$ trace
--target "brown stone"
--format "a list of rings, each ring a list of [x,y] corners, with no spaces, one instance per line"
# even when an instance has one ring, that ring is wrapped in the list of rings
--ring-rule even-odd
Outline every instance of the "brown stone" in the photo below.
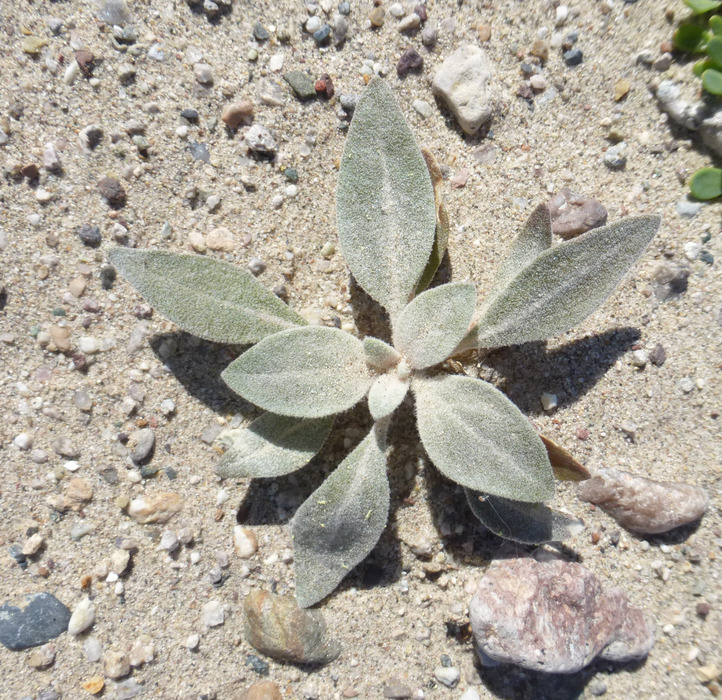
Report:
[[[278,686],[274,683],[270,681],[264,681],[255,683],[248,688],[233,696],[233,700],[282,700],[283,696]]]
[[[247,99],[246,99],[226,105],[223,110],[221,116],[222,121],[231,129],[236,129],[245,119],[253,117],[254,111],[253,103]]]
[[[52,643],[47,643],[32,651],[28,657],[28,663],[31,667],[39,669],[44,668],[52,664],[55,659],[55,649]]]
[[[482,42],[490,41],[489,40],[491,37],[491,26],[487,24],[482,24],[478,26],[478,30],[479,40]]]
[[[91,485],[83,479],[79,478],[75,478],[70,481],[66,488],[63,499],[63,503],[66,509],[78,511],[92,499],[93,493]]]
[[[68,328],[63,326],[52,325],[49,330],[52,341],[59,351],[63,352],[67,352],[71,350],[70,331]]]
[[[540,39],[536,39],[533,43],[530,49],[530,54],[538,58],[543,62],[547,62],[549,55],[549,47],[544,41]]]
[[[396,68],[398,76],[401,78],[405,77],[410,71],[420,71],[423,66],[423,58],[414,47],[410,47],[405,50],[397,64]]]
[[[75,53],[75,58],[84,76],[88,77],[92,74],[93,64],[95,58],[93,53],[87,50],[77,50]]]
[[[104,654],[103,664],[105,676],[113,679],[117,679],[125,676],[129,674],[131,669],[129,658],[127,654],[123,652],[114,650],[109,650]]]
[[[553,196],[549,202],[548,206],[552,222],[552,231],[564,239],[568,239],[605,224],[607,219],[607,211],[599,201],[573,192],[565,187],[561,192]]]
[[[177,494],[169,492],[162,492],[152,495],[144,495],[130,502],[128,509],[128,513],[133,519],[142,524],[155,523],[165,523],[175,514],[181,510],[183,506],[183,501]]]
[[[112,205],[117,206],[123,206],[126,202],[127,196],[124,187],[116,178],[106,177],[99,180],[98,187],[102,196]]]
[[[21,167],[20,171],[21,175],[31,180],[37,179],[39,175],[39,169],[37,165],[33,163],[31,163]]]

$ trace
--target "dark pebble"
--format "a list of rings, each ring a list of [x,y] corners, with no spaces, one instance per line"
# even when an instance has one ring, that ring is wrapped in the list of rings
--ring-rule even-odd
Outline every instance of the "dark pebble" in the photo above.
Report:
[[[711,607],[709,603],[705,602],[699,602],[696,607],[696,613],[699,617],[706,618],[710,611]]]
[[[328,41],[331,34],[331,29],[330,25],[326,22],[320,29],[313,33],[313,37],[316,43],[319,45],[325,44]]]
[[[255,655],[249,654],[247,657],[247,665],[251,667],[254,671],[260,675],[265,676],[269,675],[269,664]]]
[[[26,556],[22,552],[22,547],[17,544],[13,544],[8,547],[8,552],[12,558],[16,561],[16,563],[24,568],[24,565],[26,565]]]
[[[441,663],[442,667],[447,667],[447,668],[452,666],[452,662],[451,658],[447,655],[446,654],[442,654],[440,658]]]
[[[114,485],[118,483],[119,479],[118,475],[117,468],[111,465],[101,465],[97,467],[98,473],[105,482],[109,484]]]
[[[703,250],[700,254],[699,259],[705,263],[709,265],[714,265],[714,257],[709,251]]]
[[[24,113],[24,105],[17,101],[10,104],[8,111],[10,117],[16,120],[20,120]]]
[[[422,23],[426,21],[428,18],[426,7],[423,5],[417,5],[414,10],[414,13],[418,15]]]
[[[105,177],[99,181],[98,186],[102,196],[112,205],[121,206],[126,203],[127,196],[124,188],[120,182],[115,178]]]
[[[85,355],[80,353],[77,353],[72,356],[73,368],[79,371],[86,369],[87,365],[87,359]]]
[[[60,700],[61,696],[60,693],[53,688],[49,687],[44,689],[39,692],[37,696],[37,700]],[[116,697],[119,698],[120,696],[116,694]]]
[[[315,86],[316,93],[327,99],[331,99],[335,93],[335,88],[331,78],[328,74],[324,74],[320,79],[316,81]]]
[[[33,163],[25,165],[21,168],[20,172],[22,176],[27,178],[31,180],[37,179],[39,175],[39,169],[37,165]]]
[[[404,77],[411,71],[419,71],[423,65],[423,58],[413,47],[409,47],[402,55],[396,67],[397,73],[400,78]]]
[[[197,122],[199,118],[199,114],[197,110],[188,108],[181,110],[180,116],[187,120],[191,122]]]
[[[176,479],[177,477],[177,471],[173,468],[168,466],[165,470],[167,478],[172,481]]]
[[[19,607],[7,602],[0,607],[0,642],[7,648],[15,651],[44,644],[67,631],[68,623],[72,612],[53,595],[45,593],[25,595]]]
[[[253,34],[254,38],[258,41],[267,41],[270,37],[269,33],[266,29],[260,22],[256,21],[253,27]]]
[[[289,182],[294,183],[298,183],[298,173],[296,168],[289,167],[284,170],[284,175]]]
[[[531,87],[527,83],[522,83],[517,89],[516,96],[526,100],[530,100],[533,99],[533,91]]]
[[[102,288],[107,290],[112,288],[117,275],[115,268],[111,265],[104,265],[100,271],[100,275]]]
[[[665,348],[661,344],[657,344],[648,354],[650,360],[653,365],[661,367],[665,362],[667,358]]]
[[[315,80],[307,73],[302,71],[290,71],[284,74],[284,79],[290,86],[296,95],[300,100],[304,100],[312,98],[316,96]]]
[[[98,247],[102,241],[102,236],[98,227],[85,224],[78,229],[78,236],[83,244],[90,247]]]
[[[94,60],[95,58],[92,52],[85,50],[75,51],[75,59],[79,66],[81,71],[85,77],[89,77],[92,73]]]
[[[568,66],[573,66],[581,64],[583,60],[583,54],[581,50],[577,48],[575,48],[568,51],[564,52],[563,57],[565,61]]]
[[[62,317],[66,315],[66,310],[61,307],[57,307],[52,311],[52,315],[58,317]]]

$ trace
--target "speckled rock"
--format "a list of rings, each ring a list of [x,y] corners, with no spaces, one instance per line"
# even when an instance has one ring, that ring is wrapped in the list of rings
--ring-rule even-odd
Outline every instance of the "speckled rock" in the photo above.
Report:
[[[141,524],[156,523],[164,523],[181,510],[183,506],[183,501],[177,494],[169,492],[162,492],[151,495],[145,495],[131,501],[128,508],[128,515]]]
[[[54,596],[48,593],[28,594],[19,600],[5,602],[0,608],[0,641],[6,648],[15,651],[42,645],[64,633],[67,629],[71,614],[70,610]]]
[[[324,619],[320,611],[314,610],[309,611],[300,609],[293,597],[276,595],[263,591],[253,591],[244,599],[244,633],[247,641],[260,652],[272,658],[299,663],[327,663],[337,658],[341,650],[339,644],[329,637]]]
[[[600,468],[593,472],[592,478],[579,483],[577,487],[577,494],[582,500],[593,503],[601,508],[627,530],[643,534],[656,534],[665,532],[697,520],[703,516],[708,504],[707,494],[701,488],[679,482],[661,482],[634,475],[630,473],[609,468]]]
[[[552,222],[552,232],[565,239],[569,239],[594,228],[604,225],[607,220],[607,210],[597,199],[589,198],[573,192],[569,188],[565,188],[552,197],[548,205]]]
[[[433,93],[444,100],[457,119],[462,129],[468,134],[475,134],[483,124],[491,118],[492,110],[487,88],[491,78],[491,67],[484,51],[476,46],[468,45],[460,48],[442,63],[434,77],[432,85]]]
[[[530,558],[496,560],[480,581],[469,608],[471,625],[483,662],[491,664],[508,663],[532,670],[553,673],[575,673],[589,664],[598,656],[611,661],[627,661],[646,657],[654,641],[653,631],[645,621],[640,610],[632,607],[621,588],[604,589],[600,580],[581,565],[560,560],[540,562]]]

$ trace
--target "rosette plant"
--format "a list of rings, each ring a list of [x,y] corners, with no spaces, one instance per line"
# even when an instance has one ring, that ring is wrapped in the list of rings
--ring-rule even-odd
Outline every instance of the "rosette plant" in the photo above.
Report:
[[[512,246],[483,305],[477,307],[476,289],[469,281],[430,286],[446,248],[449,221],[438,195],[441,174],[431,155],[420,151],[386,82],[376,77],[368,85],[354,113],[341,162],[337,192],[337,215],[340,245],[356,282],[389,314],[392,344],[370,336],[362,339],[335,328],[310,325],[247,272],[203,256],[114,248],[109,259],[154,307],[185,330],[211,341],[251,345],[221,375],[230,388],[265,411],[246,428],[229,432],[217,473],[225,478],[278,477],[303,467],[321,450],[335,417],[366,397],[374,422],[370,432],[297,510],[291,524],[295,555],[296,597],[303,608],[322,600],[373,549],[386,525],[391,497],[386,472],[386,439],[393,414],[409,393],[413,394],[419,435],[430,460],[443,475],[465,488],[473,513],[494,532],[525,543],[563,539],[578,521],[543,505],[555,494],[551,453],[562,477],[566,469],[550,444],[548,450],[525,416],[502,392],[480,379],[448,372],[447,358],[475,348],[489,349],[545,339],[569,330],[604,301],[653,237],[660,224],[659,217],[630,218],[553,246],[548,208],[538,206]]]

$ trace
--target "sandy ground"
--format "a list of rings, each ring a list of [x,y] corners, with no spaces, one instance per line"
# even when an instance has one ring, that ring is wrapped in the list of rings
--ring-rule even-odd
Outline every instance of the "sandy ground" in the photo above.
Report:
[[[429,698],[458,698],[473,684],[480,697],[535,698],[586,697],[606,685],[608,698],[705,698],[711,691],[695,677],[701,665],[722,665],[720,593],[720,339],[722,234],[719,203],[708,204],[693,218],[680,218],[676,205],[687,193],[677,174],[710,163],[709,155],[661,115],[647,86],[661,75],[634,60],[643,48],[657,56],[673,30],[664,10],[684,16],[682,2],[628,4],[578,0],[564,26],[555,30],[553,2],[428,2],[429,24],[445,22],[435,50],[423,49],[419,35],[400,35],[393,16],[376,32],[363,27],[372,3],[353,0],[346,45],[319,50],[301,26],[307,15],[303,2],[235,2],[232,13],[213,25],[182,2],[129,0],[140,55],[122,54],[111,45],[109,29],[94,18],[94,2],[0,2],[0,116],[10,126],[9,140],[2,146],[0,284],[4,284],[0,350],[0,602],[28,592],[50,591],[72,609],[82,596],[81,580],[88,575],[98,615],[91,633],[106,648],[127,649],[142,634],[155,643],[155,660],[133,671],[147,698],[228,698],[261,677],[246,662],[252,650],[242,638],[240,601],[253,588],[293,591],[293,565],[281,555],[292,545],[286,523],[300,502],[363,435],[370,419],[364,407],[343,416],[319,459],[298,475],[268,483],[220,483],[212,472],[219,454],[200,437],[209,428],[253,415],[252,408],[232,395],[217,377],[234,353],[183,334],[156,313],[150,318],[151,342],[133,357],[125,352],[142,299],[122,279],[106,290],[99,277],[118,222],[139,246],[187,252],[189,233],[227,226],[242,244],[232,253],[211,253],[245,266],[255,256],[268,265],[260,280],[270,288],[285,283],[290,305],[327,323],[353,323],[347,268],[338,252],[326,262],[319,250],[335,237],[333,192],[345,136],[335,102],[300,103],[268,62],[275,53],[284,55],[283,69],[331,74],[338,94],[361,93],[363,59],[380,62],[420,144],[430,147],[450,175],[443,189],[452,221],[450,257],[455,279],[472,278],[483,291],[505,249],[532,208],[566,185],[604,202],[612,222],[624,214],[658,213],[664,218],[660,233],[613,297],[578,329],[546,344],[496,352],[465,371],[494,381],[547,433],[589,466],[614,466],[657,479],[682,480],[706,488],[712,502],[699,527],[645,541],[619,530],[613,520],[575,499],[572,489],[561,485],[557,502],[585,519],[587,528],[565,551],[611,583],[621,586],[657,627],[658,640],[646,663],[629,666],[600,663],[562,680],[507,669],[475,672],[473,644],[452,630],[465,624],[469,593],[502,543],[474,522],[460,491],[427,465],[408,415],[398,420],[390,469],[393,492],[391,524],[373,553],[320,607],[344,651],[337,661],[316,670],[270,662],[270,676],[289,698],[339,698],[352,687],[364,698],[380,698],[385,680],[397,677]],[[434,68],[460,44],[480,44],[478,25],[490,25],[492,38],[483,44],[494,66],[492,131],[485,137],[466,137],[430,93]],[[43,671],[28,666],[28,653],[0,649],[3,698],[35,697],[51,685],[65,698],[88,697],[81,684],[103,670],[86,659],[81,640],[61,635],[54,664]],[[541,73],[558,94],[544,105],[518,98],[521,59],[541,29],[578,33],[585,60],[569,68],[555,48]],[[162,527],[137,525],[117,506],[117,498],[176,491],[186,506],[167,528],[193,527],[197,541],[172,559],[157,549]],[[244,96],[254,100],[256,121],[270,130],[280,144],[276,163],[244,159],[240,138],[218,121],[224,103]],[[683,245],[706,236],[714,264],[694,260],[687,293],[661,306],[648,293],[653,270],[666,258],[684,262]],[[72,476],[51,443],[66,436],[79,451],[75,475],[91,483],[94,497],[81,513],[56,516],[46,503]],[[60,321],[66,323],[75,349],[82,335],[116,341],[85,371],[75,370],[70,354],[49,352],[32,336]],[[155,477],[133,484],[130,467],[114,450],[117,435],[147,423],[156,427]],[[94,573],[122,537],[137,544],[121,597]],[[40,164],[46,142],[58,143],[63,172],[32,182],[12,174],[15,165]],[[70,86],[62,78],[73,53],[70,40],[79,41],[97,57],[93,84],[81,76]],[[247,563],[233,556],[231,534],[237,514],[258,535],[259,552]],[[8,545],[24,542],[31,527],[45,535],[45,547],[24,570],[8,555]],[[612,173],[602,162],[611,124],[628,143],[626,170]],[[97,181],[107,175],[120,178],[129,194],[126,207],[115,211],[99,196]],[[200,93],[186,54],[193,46],[213,69],[215,85]],[[667,363],[639,370],[631,364],[632,347],[665,346]],[[410,44],[424,55],[423,72],[398,80],[394,64]],[[25,33],[47,39],[46,53],[65,62],[53,75],[43,58],[23,54]],[[458,688],[447,689],[432,680],[444,654],[463,671]],[[89,124],[100,124],[105,136],[91,155],[80,152],[76,133]],[[226,623],[206,631],[200,608],[211,599],[226,605]],[[146,124],[147,156],[142,156],[122,126],[132,118]],[[285,166],[298,168],[298,193],[274,210],[272,200],[286,189]],[[49,459],[40,465],[12,442],[26,430]],[[81,224],[97,225],[104,236],[100,249],[86,248],[75,233]],[[680,78],[690,97],[699,89],[686,64],[675,62],[663,77]],[[211,587],[208,574],[223,551],[231,554],[223,586]],[[263,81],[279,82],[284,104],[271,107],[260,100]],[[185,199],[189,187],[221,197],[217,211]],[[431,543],[437,573],[409,550],[418,541]],[[122,400],[140,387],[146,395],[131,417],[122,412]],[[201,115],[184,139],[176,134],[185,107]],[[208,144],[210,164],[191,159],[189,141]],[[69,530],[81,520],[93,522],[94,532],[74,542]],[[261,20],[273,38],[257,46],[252,37],[253,22]],[[542,391],[558,394],[559,407],[546,414],[538,401]],[[67,296],[70,282],[84,273],[88,284],[82,297]],[[99,465],[116,466],[120,480],[111,485],[97,474]],[[116,74],[123,63],[135,66],[135,81],[123,85]],[[90,413],[77,409],[74,395],[82,389],[93,399]],[[628,97],[615,103],[613,86],[622,78],[630,82]],[[284,23],[292,30],[291,42],[279,45],[272,32]],[[433,115],[424,120],[411,106],[416,98],[430,103]],[[449,181],[464,167],[471,173],[464,188],[453,189]],[[163,43],[163,63],[146,55],[155,41]],[[474,152],[489,144],[494,157],[481,164]],[[202,636],[195,653],[183,645],[192,632]],[[54,36],[46,21],[62,17],[65,29]],[[638,424],[633,441],[619,427],[625,420]],[[670,572],[665,582],[651,566],[658,559]],[[694,612],[701,600],[712,606],[705,620]],[[177,405],[171,418],[160,411],[165,398]],[[685,376],[698,383],[689,394],[679,386]],[[82,310],[89,298],[98,302],[98,314]],[[53,195],[47,203],[37,201],[39,188]],[[114,698],[114,683],[108,680],[103,697]],[[165,221],[173,228],[170,240],[160,234]]]

